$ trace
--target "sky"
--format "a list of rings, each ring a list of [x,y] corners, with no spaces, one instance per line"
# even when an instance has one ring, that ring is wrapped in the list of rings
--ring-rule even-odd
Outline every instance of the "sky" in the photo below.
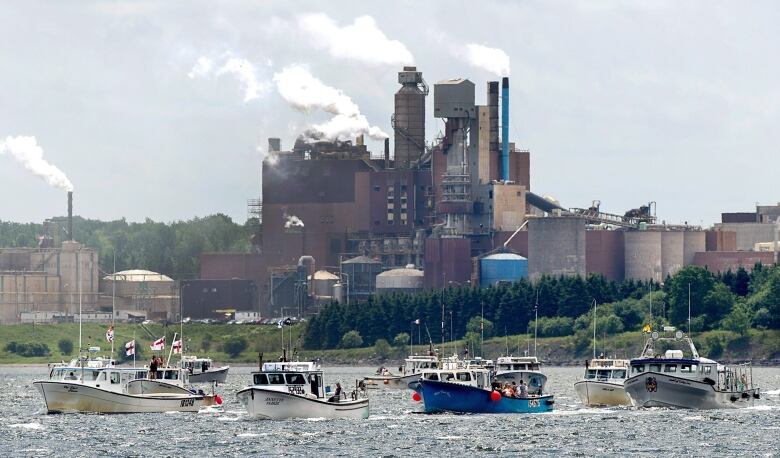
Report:
[[[531,150],[531,189],[554,197],[567,207],[586,207],[600,199],[603,211],[620,213],[653,200],[660,221],[710,225],[725,211],[752,211],[755,205],[780,202],[777,169],[780,121],[780,3],[769,1],[457,1],[404,2],[366,1],[60,1],[5,1],[0,27],[0,220],[36,222],[67,212],[63,178],[32,173],[44,164],[61,171],[74,188],[74,213],[88,218],[171,221],[224,212],[239,222],[246,220],[246,200],[260,196],[260,171],[268,137],[281,137],[284,150],[305,130],[371,129],[368,148],[381,154],[381,133],[393,133],[390,124],[398,72],[404,64],[416,65],[430,85],[445,78],[467,77],[477,85],[477,104],[485,104],[485,83],[509,72],[511,91],[510,135],[518,147]],[[34,137],[37,155],[15,155],[10,145],[20,136]],[[431,117],[433,96],[427,98],[427,138],[432,141],[444,125]]]

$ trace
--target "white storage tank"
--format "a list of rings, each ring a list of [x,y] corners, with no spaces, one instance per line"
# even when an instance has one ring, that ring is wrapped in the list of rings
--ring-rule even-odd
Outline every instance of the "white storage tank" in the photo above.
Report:
[[[325,270],[320,270],[311,275],[312,292],[316,299],[331,299],[333,296],[333,287],[338,282],[339,277]]]
[[[385,294],[398,292],[403,293],[415,293],[423,290],[423,284],[424,272],[413,268],[413,266],[406,266],[408,267],[389,270],[381,273],[376,278],[376,288],[378,294]]]

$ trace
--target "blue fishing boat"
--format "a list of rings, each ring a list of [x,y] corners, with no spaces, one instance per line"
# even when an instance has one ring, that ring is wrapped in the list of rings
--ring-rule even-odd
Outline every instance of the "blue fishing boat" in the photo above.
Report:
[[[461,367],[446,365],[441,369],[424,371],[419,380],[414,386],[415,392],[414,399],[424,402],[424,412],[429,413],[446,411],[464,413],[536,413],[552,411],[554,404],[553,396],[548,394],[530,395],[525,388],[517,390],[519,394],[512,396],[505,395],[494,389],[495,381],[491,370],[485,368]]]

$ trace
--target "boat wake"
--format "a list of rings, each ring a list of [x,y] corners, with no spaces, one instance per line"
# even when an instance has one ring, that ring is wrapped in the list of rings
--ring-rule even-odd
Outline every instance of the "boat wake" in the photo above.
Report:
[[[11,428],[21,428],[25,429],[38,430],[43,429],[43,425],[39,423],[35,422],[32,422],[28,423],[22,423],[12,424],[8,426]]]
[[[772,396],[780,395],[780,389],[775,389],[777,390],[764,391],[763,393],[767,395],[774,395]]]

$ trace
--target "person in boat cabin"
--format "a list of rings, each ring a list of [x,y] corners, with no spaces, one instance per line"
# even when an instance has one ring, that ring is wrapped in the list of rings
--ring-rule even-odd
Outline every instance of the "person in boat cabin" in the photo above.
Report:
[[[208,362],[204,360],[201,365],[201,370],[202,372],[206,372],[208,370],[209,366]]]
[[[517,397],[524,398],[528,396],[528,390],[523,380],[521,380],[517,391],[516,394]]]
[[[72,370],[65,378],[67,380],[76,380],[77,378]]]

